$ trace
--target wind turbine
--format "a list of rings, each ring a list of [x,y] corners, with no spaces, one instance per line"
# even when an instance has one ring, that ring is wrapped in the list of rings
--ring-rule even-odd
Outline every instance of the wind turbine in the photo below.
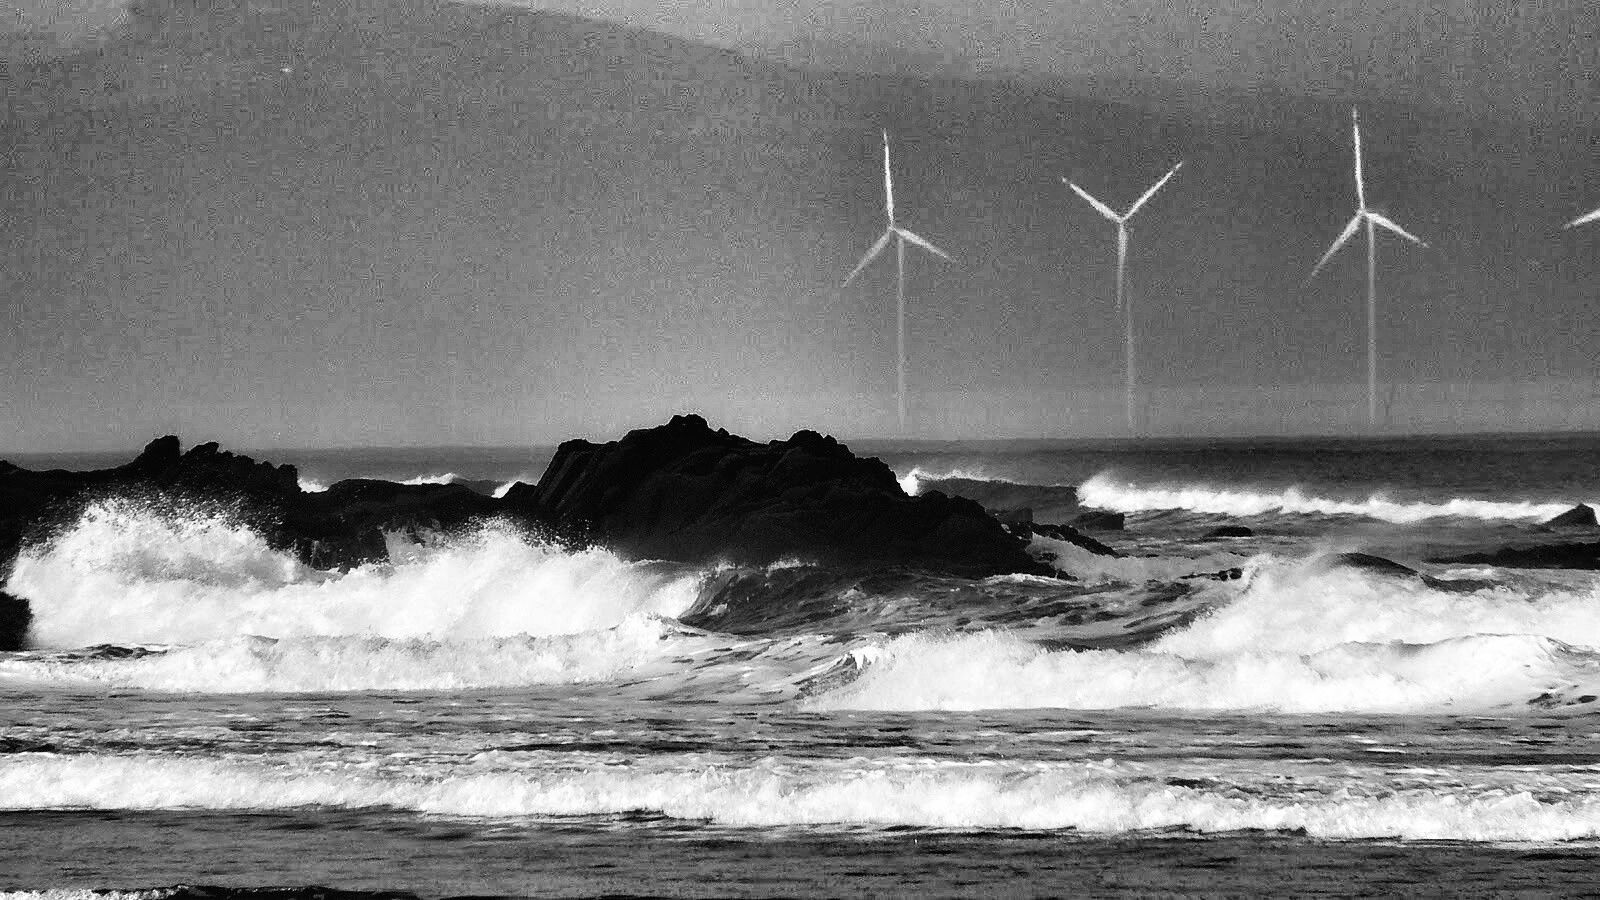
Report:
[[[898,354],[897,377],[897,405],[899,428],[903,434],[906,424],[905,373],[906,369],[905,334],[905,249],[907,241],[949,261],[951,257],[922,237],[896,224],[888,139],[886,128],[883,132],[885,197],[888,224],[885,232],[870,248],[844,281],[842,287],[846,286],[887,247],[891,239],[896,239],[897,263],[897,343]]]
[[[1600,209],[1595,210],[1577,218],[1563,227],[1568,229],[1586,224],[1600,219]]]
[[[1065,178],[1060,179],[1103,216],[1116,224],[1118,240],[1117,249],[1116,298],[1118,309],[1124,313],[1125,349],[1125,402],[1127,422],[1130,433],[1136,429],[1134,406],[1135,387],[1134,338],[1131,304],[1125,294],[1125,274],[1128,245],[1127,221],[1171,179],[1183,164],[1179,162],[1140,196],[1125,213],[1119,214],[1079,186]]]
[[[1358,111],[1352,108],[1352,128],[1354,152],[1354,168],[1358,205],[1353,217],[1313,269],[1307,280],[1308,284],[1336,252],[1353,237],[1364,223],[1367,238],[1368,354],[1368,400],[1369,426],[1376,426],[1376,370],[1376,247],[1375,226],[1380,226],[1420,246],[1427,247],[1426,243],[1384,215],[1367,207],[1364,183],[1362,155]]]

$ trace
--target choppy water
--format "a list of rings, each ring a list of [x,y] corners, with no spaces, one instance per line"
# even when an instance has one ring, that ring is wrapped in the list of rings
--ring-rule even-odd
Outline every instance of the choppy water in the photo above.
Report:
[[[1128,513],[1126,531],[1096,535],[1130,556],[1112,560],[1039,538],[1067,580],[1017,576],[975,582],[904,572],[833,572],[796,559],[760,572],[624,560],[606,551],[560,552],[498,521],[417,542],[393,539],[394,563],[338,574],[305,568],[224,515],[109,500],[19,559],[6,588],[33,600],[35,648],[0,659],[0,889],[144,888],[185,882],[410,890],[427,896],[512,893],[843,894],[1112,891],[1328,891],[1592,889],[1600,835],[1600,576],[1425,563],[1437,553],[1557,540],[1600,540],[1593,530],[1545,533],[1537,522],[1600,493],[1600,438],[1580,436],[1366,441],[873,447],[918,491],[955,476],[1046,521],[1072,486],[1087,504]],[[317,455],[305,478],[454,476],[492,486],[540,469],[548,453],[408,451],[409,474],[379,452]],[[1381,552],[1441,581],[1330,565],[1330,552]],[[1251,538],[1207,538],[1219,524],[1247,524]],[[1240,578],[1184,578],[1235,568]]]

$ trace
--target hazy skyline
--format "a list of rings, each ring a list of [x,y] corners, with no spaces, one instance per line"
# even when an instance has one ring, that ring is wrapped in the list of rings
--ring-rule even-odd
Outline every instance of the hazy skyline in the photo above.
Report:
[[[1594,23],[1588,9],[1540,17],[1531,3],[1471,30],[1417,33],[1445,8],[1391,3],[1342,20],[1328,6],[1238,5],[1215,9],[1205,30],[1163,6],[926,6],[920,18],[883,4],[836,4],[829,28],[806,28],[824,6],[792,5],[781,21],[737,5],[713,23],[674,7],[621,3],[581,10],[764,52],[746,59],[676,40],[486,6],[459,9],[395,0],[362,6],[151,1],[86,56],[43,59],[34,41],[7,92],[3,303],[8,322],[0,452],[135,446],[161,432],[252,447],[537,442],[605,436],[685,410],[769,438],[806,426],[858,437],[894,431],[894,271],[867,271],[844,293],[837,283],[882,228],[880,127],[894,137],[897,205],[958,262],[908,271],[908,377],[914,435],[959,437],[1116,434],[1121,416],[1121,334],[1102,220],[1058,182],[1072,177],[1115,206],[1129,202],[1180,157],[1185,172],[1162,192],[1162,216],[1133,223],[1142,399],[1153,434],[1336,431],[1364,419],[1363,266],[1351,257],[1300,283],[1349,212],[1348,100],[1362,96],[1373,192],[1434,242],[1433,250],[1380,257],[1381,366],[1403,429],[1595,426],[1593,328],[1600,230],[1560,230],[1600,192],[1595,129],[1572,120],[1573,103],[1593,101],[1594,43],[1566,43]],[[1541,53],[1496,59],[1490,82],[1417,55],[1429,47],[1471,48],[1509,29]],[[924,75],[803,72],[777,62],[806,56]],[[1011,82],[962,80],[1016,63],[1028,78]],[[1119,48],[1102,71],[1089,51],[1056,54],[1068,44]],[[95,4],[81,22],[115,21],[116,7]],[[1041,50],[1018,57],[1016,38],[1032,30]],[[1227,91],[1260,76],[1249,105]],[[1357,25],[1371,40],[1336,59]],[[1134,73],[1140,84],[1081,79]],[[1340,78],[1370,71],[1365,89]]]

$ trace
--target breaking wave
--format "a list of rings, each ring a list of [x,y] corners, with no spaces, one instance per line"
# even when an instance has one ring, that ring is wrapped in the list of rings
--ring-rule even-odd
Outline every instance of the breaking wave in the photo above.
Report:
[[[957,480],[981,482],[985,481],[1000,484],[1013,485],[1017,483],[981,471],[958,468],[935,470],[926,469],[920,466],[915,466],[906,474],[898,476],[898,481],[907,495],[914,496],[924,491],[926,482]]]
[[[1239,597],[1135,650],[1053,650],[1013,634],[995,631],[971,634],[915,633],[856,650],[851,663],[860,673],[857,679],[807,702],[814,709],[1137,708],[1377,713],[1593,711],[1600,687],[1600,607],[1593,589],[1532,596],[1493,586],[1467,594],[1437,590],[1421,581],[1307,564],[1258,564]]]
[[[1573,508],[1574,503],[1507,501],[1455,498],[1437,502],[1392,500],[1379,493],[1357,500],[1344,500],[1310,495],[1293,486],[1280,491],[1256,491],[1201,485],[1149,486],[1117,481],[1105,473],[1094,475],[1078,487],[1078,498],[1083,505],[1127,513],[1174,510],[1243,517],[1283,513],[1305,515],[1356,516],[1399,524],[1410,524],[1432,519],[1451,518],[1486,520],[1546,520]]]
[[[29,637],[32,647],[78,647],[106,643],[198,643],[251,635],[278,638],[356,636],[394,640],[453,640],[569,634],[616,626],[637,616],[676,616],[694,603],[703,573],[675,565],[628,562],[603,549],[570,551],[534,540],[513,527],[491,522],[470,532],[417,545],[391,547],[393,562],[335,574],[310,568],[225,514],[173,511],[130,500],[105,500],[89,506],[73,526],[19,554],[5,590],[28,599],[35,615]]]
[[[184,809],[265,810],[307,807],[380,808],[459,818],[517,819],[651,812],[677,819],[735,826],[849,825],[1042,830],[1066,829],[1109,834],[1180,828],[1209,834],[1242,830],[1299,831],[1320,838],[1389,838],[1488,841],[1568,840],[1600,836],[1600,797],[1569,791],[1546,797],[1513,780],[1497,779],[1440,790],[1433,786],[1396,787],[1338,779],[1291,781],[1286,789],[1267,779],[1245,787],[1172,782],[1137,764],[906,760],[805,761],[771,758],[743,764],[694,757],[674,763],[651,760],[636,766],[581,764],[542,765],[538,754],[486,753],[446,778],[379,772],[364,767],[312,768],[255,761],[22,753],[0,758],[0,809]]]

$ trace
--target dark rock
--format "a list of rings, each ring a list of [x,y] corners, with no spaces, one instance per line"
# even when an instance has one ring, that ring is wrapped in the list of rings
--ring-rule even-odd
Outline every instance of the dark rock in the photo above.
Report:
[[[1600,570],[1600,543],[1575,543],[1517,548],[1505,548],[1494,552],[1469,554],[1452,557],[1439,558],[1431,561],[1454,564],[1480,564],[1516,568],[1544,568],[1590,570]]]
[[[32,613],[27,602],[0,590],[0,651],[16,651],[24,648],[27,631],[32,619]]]
[[[1414,569],[1389,559],[1361,552],[1343,552],[1324,557],[1321,563],[1330,568],[1349,568],[1386,576],[1403,578],[1420,577],[1420,573]]]
[[[1004,525],[1009,525],[1023,523],[1030,523],[1034,521],[1033,511],[1031,507],[1023,507],[1016,509],[988,510],[995,519]]]
[[[1442,579],[1422,573],[1417,570],[1386,558],[1359,552],[1346,552],[1324,557],[1324,563],[1331,567],[1340,567],[1356,569],[1387,577],[1402,579],[1415,579],[1434,589],[1454,593],[1468,593],[1493,586],[1495,582],[1479,579]]]
[[[503,482],[492,480],[470,479],[460,479],[451,483],[465,487],[481,495],[492,497],[499,488]]]
[[[1032,509],[1035,520],[1061,521],[1080,509],[1075,487],[1063,485],[1033,485],[1000,480],[988,480],[968,478],[919,478],[920,493],[936,491],[973,500],[994,515],[1006,510]]]
[[[1586,504],[1580,504],[1542,523],[1545,528],[1572,528],[1593,527],[1597,525],[1595,510]]]
[[[1112,557],[1120,557],[1124,555],[1111,547],[1083,534],[1070,526],[1057,524],[1041,523],[1017,523],[1008,527],[1011,533],[1024,540],[1030,539],[1033,535],[1037,535],[1070,543],[1094,554]]]
[[[1125,527],[1125,517],[1124,513],[1098,510],[1089,510],[1074,516],[1068,523],[1074,527],[1091,530],[1108,531],[1122,531]]]
[[[858,458],[833,438],[803,430],[787,440],[762,444],[710,428],[700,416],[676,416],[664,426],[633,431],[618,441],[600,445],[581,440],[563,442],[537,486],[514,485],[505,498],[508,507],[553,523],[561,532],[605,543],[629,555],[694,562],[717,559],[760,565],[790,556],[826,563],[871,563],[903,565],[975,577],[1001,573],[1043,571],[1013,538],[975,502],[934,492],[907,498],[889,467],[876,458]]]
[[[1193,573],[1181,577],[1186,580],[1209,580],[1222,581],[1241,580],[1244,575],[1243,569],[1239,567],[1231,567],[1223,570],[1206,573]]]
[[[1252,537],[1254,533],[1252,529],[1247,526],[1239,525],[1223,525],[1212,529],[1203,535],[1203,539],[1238,538]]]

